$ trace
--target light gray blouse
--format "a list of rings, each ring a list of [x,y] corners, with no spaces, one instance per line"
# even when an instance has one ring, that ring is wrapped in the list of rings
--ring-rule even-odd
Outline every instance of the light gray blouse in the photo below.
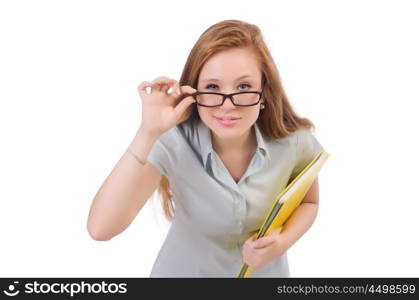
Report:
[[[175,215],[165,240],[153,266],[150,277],[236,277],[242,264],[242,244],[258,230],[276,197],[286,186],[323,148],[309,129],[301,129],[282,139],[270,140],[263,135],[257,123],[254,126],[258,147],[246,171],[237,184],[213,148],[209,129],[200,119],[197,123],[187,121],[172,128],[159,137],[153,146],[147,158],[162,174],[168,177],[175,206]],[[284,254],[261,268],[254,270],[249,277],[290,277],[287,254]]]

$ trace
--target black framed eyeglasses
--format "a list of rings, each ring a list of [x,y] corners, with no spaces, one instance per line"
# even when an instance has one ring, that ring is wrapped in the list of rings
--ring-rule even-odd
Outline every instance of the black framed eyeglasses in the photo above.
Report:
[[[235,106],[252,106],[256,105],[260,102],[261,96],[262,98],[263,88],[262,91],[247,91],[228,94],[219,93],[215,92],[197,92],[192,94],[193,98],[196,100],[196,104],[201,106],[208,107],[213,107],[222,106],[227,98],[229,98]]]

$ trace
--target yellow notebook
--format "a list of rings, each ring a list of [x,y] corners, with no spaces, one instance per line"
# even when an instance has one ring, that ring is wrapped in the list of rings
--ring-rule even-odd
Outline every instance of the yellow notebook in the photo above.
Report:
[[[272,206],[260,228],[256,239],[269,235],[273,231],[283,225],[288,218],[300,204],[309,189],[316,178],[321,168],[328,158],[329,158],[330,154],[322,150],[316,156],[293,180],[293,181],[284,188],[276,198]],[[246,264],[244,262],[236,278],[243,278],[248,277],[253,270],[253,268]]]

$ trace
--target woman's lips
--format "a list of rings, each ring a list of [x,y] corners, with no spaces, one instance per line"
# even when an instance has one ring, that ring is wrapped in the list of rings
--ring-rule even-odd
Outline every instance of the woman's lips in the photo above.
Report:
[[[231,126],[237,123],[240,119],[240,118],[231,119],[229,118],[224,119],[215,117],[216,121],[222,125],[227,126]]]

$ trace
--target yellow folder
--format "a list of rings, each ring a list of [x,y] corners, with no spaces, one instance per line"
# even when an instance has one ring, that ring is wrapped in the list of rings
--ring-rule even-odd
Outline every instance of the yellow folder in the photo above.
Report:
[[[284,188],[276,198],[271,208],[261,226],[257,235],[256,239],[269,235],[273,231],[283,225],[288,218],[300,204],[304,197],[316,178],[321,168],[328,158],[331,155],[323,150],[321,150],[312,161],[308,163],[306,167]],[[247,264],[243,263],[237,275],[237,278],[243,278],[248,277],[253,270],[253,268]]]

